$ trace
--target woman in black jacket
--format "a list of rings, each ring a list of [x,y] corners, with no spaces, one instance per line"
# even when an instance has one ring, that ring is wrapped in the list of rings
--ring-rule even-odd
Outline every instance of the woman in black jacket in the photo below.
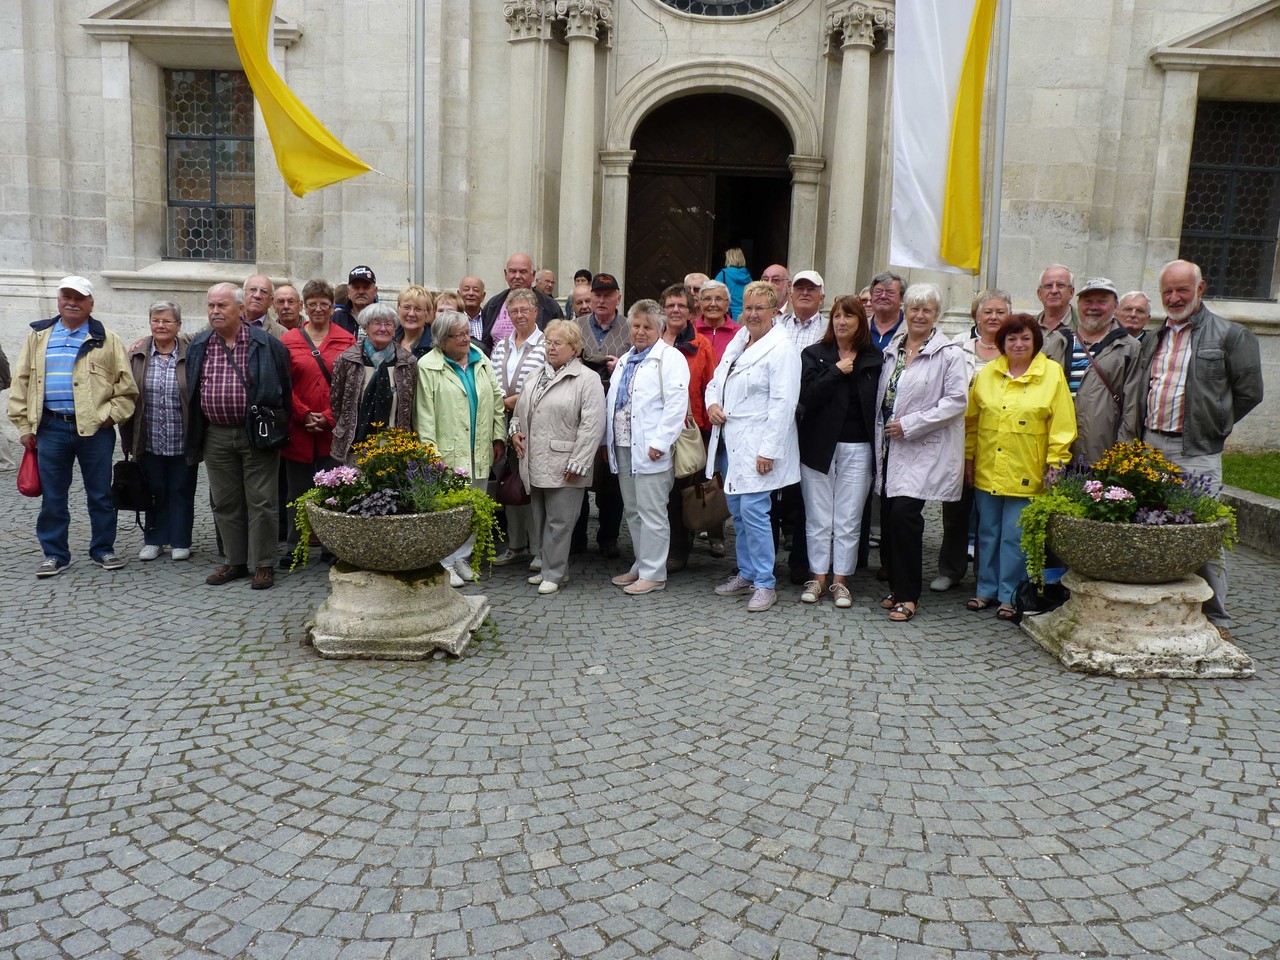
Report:
[[[828,575],[833,581],[829,589],[837,607],[846,608],[853,604],[846,579],[853,574],[857,560],[862,513],[874,476],[873,453],[875,402],[883,355],[872,346],[865,308],[856,296],[842,296],[836,300],[822,341],[802,350],[799,438],[802,489],[806,514],[806,537],[812,578],[805,585],[801,602],[816,603],[827,590]]]

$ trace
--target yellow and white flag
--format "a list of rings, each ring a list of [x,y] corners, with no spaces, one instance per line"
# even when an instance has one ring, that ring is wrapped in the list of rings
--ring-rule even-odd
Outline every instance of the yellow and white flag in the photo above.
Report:
[[[284,82],[269,61],[268,48],[274,0],[229,0],[230,23],[236,48],[251,87],[262,111],[280,172],[293,193],[300,197],[308,192],[369,171],[370,167],[349,151],[310,112]]]
[[[896,7],[894,83],[894,153],[890,264],[955,272],[978,271],[982,241],[980,142],[985,78],[997,0],[898,0]]]

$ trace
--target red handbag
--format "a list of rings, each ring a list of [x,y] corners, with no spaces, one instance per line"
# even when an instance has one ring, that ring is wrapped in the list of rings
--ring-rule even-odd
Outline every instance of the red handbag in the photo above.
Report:
[[[17,486],[20,493],[28,497],[42,497],[42,488],[40,480],[37,456],[35,449],[31,448],[25,448],[17,476]]]

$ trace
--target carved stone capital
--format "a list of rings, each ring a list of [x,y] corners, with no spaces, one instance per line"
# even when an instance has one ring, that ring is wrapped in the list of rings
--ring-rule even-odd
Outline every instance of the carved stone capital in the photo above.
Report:
[[[835,4],[829,11],[827,19],[827,29],[833,47],[863,47],[870,49],[875,48],[878,38],[888,43],[894,27],[895,18],[892,9],[861,2]]]
[[[550,13],[549,4],[541,0],[508,0],[503,7],[503,14],[508,23],[510,32],[509,40],[533,39],[544,36]]]
[[[612,0],[554,0],[554,14],[556,18],[565,21],[565,34],[567,38],[584,37],[596,39],[600,28],[609,29],[612,25]]]

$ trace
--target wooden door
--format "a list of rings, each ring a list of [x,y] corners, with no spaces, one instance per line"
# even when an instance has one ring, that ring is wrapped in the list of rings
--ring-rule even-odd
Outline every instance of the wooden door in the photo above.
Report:
[[[683,281],[686,273],[709,270],[714,213],[714,176],[710,174],[677,174],[655,173],[633,176],[631,183],[628,208],[627,259],[625,278],[627,305],[643,298],[657,299],[666,286]]]

